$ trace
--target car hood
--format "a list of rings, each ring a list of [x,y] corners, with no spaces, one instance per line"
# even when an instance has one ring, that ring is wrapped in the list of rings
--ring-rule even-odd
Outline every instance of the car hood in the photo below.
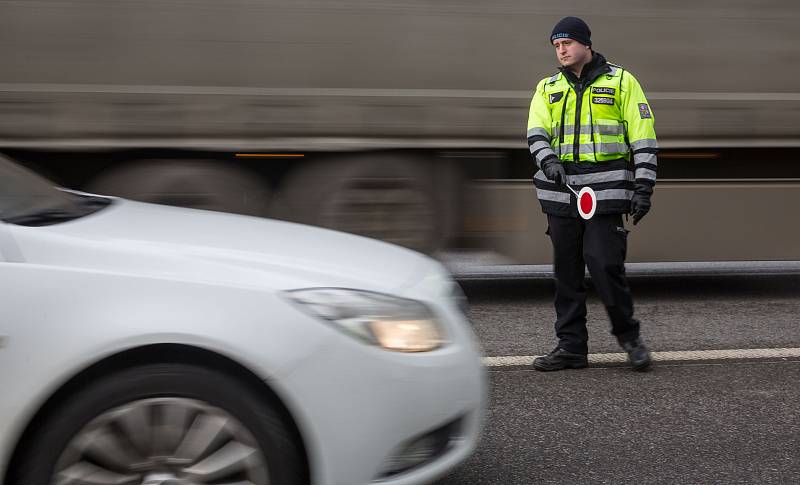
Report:
[[[283,289],[322,286],[370,288],[376,290],[397,290],[443,270],[437,262],[419,253],[397,246],[350,234],[287,222],[214,212],[148,204],[115,198],[113,204],[93,214],[73,221],[42,227],[9,226],[23,261],[27,263],[69,267],[76,269],[195,281],[202,283]]]

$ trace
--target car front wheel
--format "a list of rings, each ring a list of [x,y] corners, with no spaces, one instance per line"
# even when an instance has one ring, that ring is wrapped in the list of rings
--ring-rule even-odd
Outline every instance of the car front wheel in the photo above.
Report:
[[[176,485],[224,484],[237,485],[299,484],[307,482],[299,447],[288,426],[271,404],[232,376],[195,366],[180,364],[154,364],[127,370],[98,380],[74,394],[45,418],[23,453],[14,483],[33,485]]]

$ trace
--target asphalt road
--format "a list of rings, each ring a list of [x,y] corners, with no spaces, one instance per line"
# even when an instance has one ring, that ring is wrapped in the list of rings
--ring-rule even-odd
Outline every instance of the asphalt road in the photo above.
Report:
[[[436,484],[651,484],[703,484],[707,483],[800,484],[800,358],[735,359],[659,362],[652,372],[641,374],[619,365],[594,365],[587,369],[542,374],[527,366],[489,367],[490,399],[483,439],[476,453],[461,467]],[[647,344],[656,351],[800,348],[800,276],[670,277],[630,279]],[[555,344],[553,333],[552,283],[547,280],[468,282],[462,284],[471,303],[470,315],[487,356],[527,356],[547,353]],[[589,313],[590,353],[602,354],[620,351],[609,331],[605,312],[596,297],[590,293]]]

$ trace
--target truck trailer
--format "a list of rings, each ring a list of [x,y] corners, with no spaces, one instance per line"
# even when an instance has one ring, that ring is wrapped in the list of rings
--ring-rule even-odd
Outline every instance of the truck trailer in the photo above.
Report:
[[[548,35],[563,15],[579,15],[592,27],[593,48],[637,76],[651,103],[660,144],[659,175],[651,213],[632,231],[629,262],[800,261],[800,227],[792,205],[800,196],[800,172],[796,161],[800,138],[800,95],[794,75],[800,65],[800,8],[792,1],[741,2],[711,1],[640,2],[619,0],[581,5],[523,0],[51,0],[0,1],[0,151],[67,187],[146,201],[284,219],[363,234],[436,255],[481,254],[487,264],[545,264],[551,261],[551,247],[531,179],[536,170],[525,142],[529,100],[538,81],[557,72],[558,65]]]

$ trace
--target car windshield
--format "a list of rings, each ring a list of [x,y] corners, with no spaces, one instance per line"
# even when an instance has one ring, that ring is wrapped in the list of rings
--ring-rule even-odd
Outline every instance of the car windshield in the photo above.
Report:
[[[47,225],[74,219],[95,211],[109,203],[107,199],[96,197],[78,195],[58,188],[48,180],[12,162],[4,157],[0,157],[0,219],[6,222],[23,225]]]

